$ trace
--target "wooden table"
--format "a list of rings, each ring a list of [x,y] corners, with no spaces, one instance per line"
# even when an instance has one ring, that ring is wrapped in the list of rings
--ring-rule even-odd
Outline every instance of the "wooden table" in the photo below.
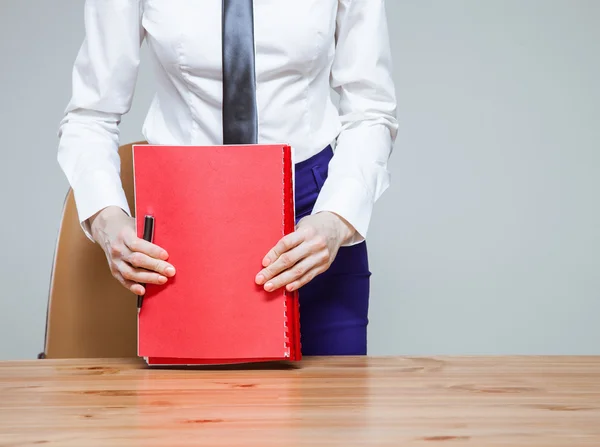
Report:
[[[456,446],[600,446],[600,357],[440,357],[436,358],[324,358],[307,359],[295,367],[287,365],[264,365],[251,368],[211,368],[191,370],[149,369],[137,360],[105,360],[0,362],[0,446],[196,446],[200,445],[239,446]]]

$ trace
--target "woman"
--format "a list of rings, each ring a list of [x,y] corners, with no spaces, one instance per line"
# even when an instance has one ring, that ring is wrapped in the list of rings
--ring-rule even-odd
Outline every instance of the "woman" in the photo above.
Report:
[[[269,291],[282,287],[300,289],[302,351],[304,355],[366,354],[366,334],[369,294],[369,271],[365,239],[373,205],[389,184],[387,165],[396,133],[395,102],[384,0],[254,0],[253,19],[255,92],[259,143],[288,143],[293,147],[296,161],[296,204],[298,220],[296,231],[273,244],[254,280]],[[83,232],[104,249],[114,277],[135,294],[145,293],[140,283],[166,284],[176,273],[176,266],[169,264],[167,250],[138,238],[119,178],[118,125],[122,115],[129,111],[135,86],[142,43],[145,39],[156,66],[158,87],[142,131],[150,144],[206,145],[223,143],[223,112],[222,1],[162,0],[87,0],[85,7],[86,37],[74,64],[72,97],[60,126],[58,160],[73,189]],[[339,94],[339,106],[335,107],[330,94],[332,88]],[[237,17],[239,5],[228,5]]]

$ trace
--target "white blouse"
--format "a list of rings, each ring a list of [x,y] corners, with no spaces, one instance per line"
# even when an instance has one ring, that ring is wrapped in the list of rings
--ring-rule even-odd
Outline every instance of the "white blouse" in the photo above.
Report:
[[[255,40],[259,143],[286,143],[292,146],[296,163],[308,158],[333,143],[336,151],[329,167],[329,174],[312,212],[332,211],[347,219],[358,231],[351,243],[357,243],[366,237],[374,203],[389,186],[388,161],[397,131],[395,90],[391,75],[391,61],[384,0],[254,0]],[[178,145],[209,145],[222,143],[221,103],[221,0],[86,0],[85,21],[86,36],[75,61],[72,80],[72,95],[59,129],[58,161],[73,190],[79,217],[86,235],[91,238],[86,219],[105,207],[115,204],[131,215],[120,181],[119,138],[118,123],[131,106],[140,58],[140,46],[145,39],[152,55],[158,78],[157,90],[143,126],[144,137],[151,144]],[[332,88],[340,95],[337,108],[331,95]]]

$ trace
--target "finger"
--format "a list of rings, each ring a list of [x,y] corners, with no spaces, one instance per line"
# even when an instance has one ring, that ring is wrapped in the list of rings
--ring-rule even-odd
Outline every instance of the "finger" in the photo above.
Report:
[[[304,233],[295,231],[287,235],[280,239],[276,245],[269,251],[262,261],[262,265],[265,267],[269,266],[272,263],[284,253],[299,245],[304,241],[305,237]]]
[[[267,267],[258,273],[256,279],[257,284],[261,285],[273,278],[277,275],[286,270],[289,269],[297,263],[311,254],[311,245],[306,243],[301,243],[300,245],[287,252],[285,252],[279,256],[276,260]]]
[[[310,270],[303,275],[299,278],[291,282],[286,285],[286,290],[290,292],[300,289],[303,286],[307,284],[311,281],[318,275],[322,273],[327,270],[327,265],[321,265]]]
[[[140,284],[136,283],[132,283],[128,281],[128,283],[130,283],[129,287],[128,287],[130,291],[136,295],[141,296],[145,295],[145,288]]]
[[[163,260],[153,258],[141,252],[131,252],[123,259],[134,267],[144,269],[155,272],[167,277],[171,277],[175,275],[175,270],[173,266]]]
[[[308,272],[318,267],[323,264],[322,258],[318,255],[312,255],[305,258],[290,268],[281,273],[265,284],[264,289],[269,292],[276,290],[281,287],[283,287],[303,277]]]
[[[124,287],[133,293],[137,295],[144,295],[145,293],[145,289],[142,285],[137,283],[133,281],[127,280],[120,274],[116,274],[115,277],[123,286]]]
[[[157,273],[148,271],[149,270],[135,268],[125,262],[121,262],[119,265],[119,272],[125,280],[141,283],[150,284],[163,284],[167,282],[167,277],[164,276]]]
[[[168,260],[168,255],[167,251],[163,248],[155,244],[140,238],[136,236],[130,236],[124,240],[126,246],[133,252],[139,252],[143,253],[152,258],[163,260]]]

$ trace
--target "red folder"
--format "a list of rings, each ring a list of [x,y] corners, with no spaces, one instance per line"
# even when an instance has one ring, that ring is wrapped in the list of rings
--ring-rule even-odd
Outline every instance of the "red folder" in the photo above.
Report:
[[[288,293],[284,288],[269,293],[255,283],[255,277],[262,267],[262,259],[280,238],[295,230],[292,148],[285,145],[177,146],[133,145],[135,197],[135,211],[138,236],[142,238],[145,215],[154,217],[153,242],[166,249],[177,272],[165,285],[148,285],[138,317],[138,354],[151,365],[238,363],[283,360],[300,360],[299,310],[297,292]]]

